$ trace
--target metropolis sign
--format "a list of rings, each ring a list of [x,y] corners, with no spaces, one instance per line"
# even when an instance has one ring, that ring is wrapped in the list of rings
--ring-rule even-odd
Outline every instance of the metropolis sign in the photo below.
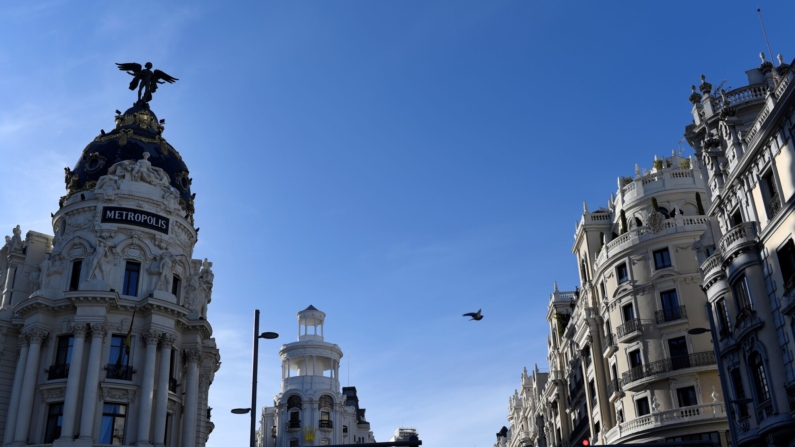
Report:
[[[163,233],[168,235],[169,223],[169,219],[156,214],[140,210],[120,207],[104,207],[102,211],[101,220],[102,223],[117,223],[137,226],[142,227]]]

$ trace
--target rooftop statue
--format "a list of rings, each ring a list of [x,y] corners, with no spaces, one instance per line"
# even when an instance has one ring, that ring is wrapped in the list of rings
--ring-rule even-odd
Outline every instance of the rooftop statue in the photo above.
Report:
[[[147,62],[144,67],[137,63],[115,63],[121,71],[125,71],[133,77],[129,87],[131,91],[138,88],[138,101],[136,104],[142,105],[147,103],[152,100],[152,95],[157,89],[158,84],[163,84],[167,82],[172,84],[179,79],[175,78],[160,70],[151,70],[152,66],[151,62]]]

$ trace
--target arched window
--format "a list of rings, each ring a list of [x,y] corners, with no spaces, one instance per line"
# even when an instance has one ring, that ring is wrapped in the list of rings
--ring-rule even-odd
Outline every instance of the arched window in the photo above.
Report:
[[[318,409],[327,408],[332,408],[333,406],[333,400],[331,396],[327,395],[323,395],[319,398],[318,403]]]
[[[754,378],[754,386],[758,400],[761,403],[770,400],[770,395],[767,375],[764,366],[762,357],[759,352],[755,352],[751,355],[750,364],[753,380]]]
[[[298,408],[300,409],[302,405],[302,400],[300,396],[296,395],[293,395],[288,398],[287,403],[287,407],[288,409],[293,408]]]

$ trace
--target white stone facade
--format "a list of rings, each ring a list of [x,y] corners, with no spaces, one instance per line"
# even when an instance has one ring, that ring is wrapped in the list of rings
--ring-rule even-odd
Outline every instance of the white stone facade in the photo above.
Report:
[[[360,408],[355,387],[343,387],[340,392],[339,371],[343,352],[338,345],[324,341],[324,331],[325,313],[310,306],[298,314],[298,341],[283,345],[280,351],[282,366],[281,392],[274,397],[274,406],[262,408],[261,424],[257,434],[258,447],[292,447],[316,445],[331,445],[375,442],[369,423],[365,418],[365,409]]]
[[[67,446],[120,445],[183,447],[204,446],[213,427],[207,401],[209,386],[221,362],[207,317],[213,282],[212,263],[192,258],[197,236],[192,220],[193,202],[181,198],[168,171],[154,166],[181,157],[161,136],[163,128],[149,110],[138,107],[116,116],[116,130],[102,135],[86,147],[75,171],[67,169],[67,193],[52,218],[54,237],[30,231],[23,239],[18,225],[0,252],[0,353],[0,434],[4,446],[43,445]]]
[[[777,64],[767,61],[762,53],[762,64],[746,71],[748,85],[717,95],[703,76],[698,94],[694,86],[691,97],[693,122],[686,126],[685,137],[702,161],[702,175],[707,180],[710,205],[707,210],[713,224],[696,246],[705,289],[713,316],[728,389],[737,403],[732,406],[738,426],[737,446],[795,446],[795,287],[795,141],[795,71],[779,54]]]

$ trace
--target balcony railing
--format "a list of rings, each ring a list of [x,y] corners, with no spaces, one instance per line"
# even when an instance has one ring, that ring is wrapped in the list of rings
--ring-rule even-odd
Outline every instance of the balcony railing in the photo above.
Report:
[[[668,322],[687,318],[686,309],[684,305],[675,307],[665,308],[655,312],[656,322],[659,324]]]
[[[607,394],[608,396],[612,396],[613,394],[621,391],[621,386],[619,382],[619,379],[615,378],[608,382],[606,390],[607,390]]]
[[[177,379],[172,377],[173,378],[169,378],[168,390],[173,393],[177,393],[177,389],[179,385],[177,381]]]
[[[681,424],[708,419],[716,419],[725,418],[725,411],[722,403],[716,403],[678,408],[656,412],[619,424],[619,432],[622,437],[638,431],[647,430],[668,425]]]
[[[627,384],[646,378],[672,371],[685,368],[713,365],[717,363],[713,351],[709,351],[677,356],[653,362],[633,368],[622,374],[621,386],[625,388]]]
[[[326,428],[330,429],[333,428],[333,424],[331,420],[320,420],[319,423],[319,428]]]
[[[744,222],[729,230],[721,239],[719,243],[720,250],[724,258],[728,256],[735,248],[744,245],[756,243],[755,242],[757,234],[756,229],[755,222]]]
[[[287,428],[290,429],[299,429],[301,428],[301,424],[300,420],[289,420],[287,423]]]
[[[70,364],[59,364],[51,365],[46,371],[48,375],[48,380],[51,380],[67,378],[68,376]]]
[[[130,381],[132,380],[132,374],[136,371],[130,366],[126,365],[108,364],[106,367],[106,378],[111,379]]]
[[[619,339],[632,334],[641,330],[641,319],[633,319],[629,320],[617,327],[617,334]]]

